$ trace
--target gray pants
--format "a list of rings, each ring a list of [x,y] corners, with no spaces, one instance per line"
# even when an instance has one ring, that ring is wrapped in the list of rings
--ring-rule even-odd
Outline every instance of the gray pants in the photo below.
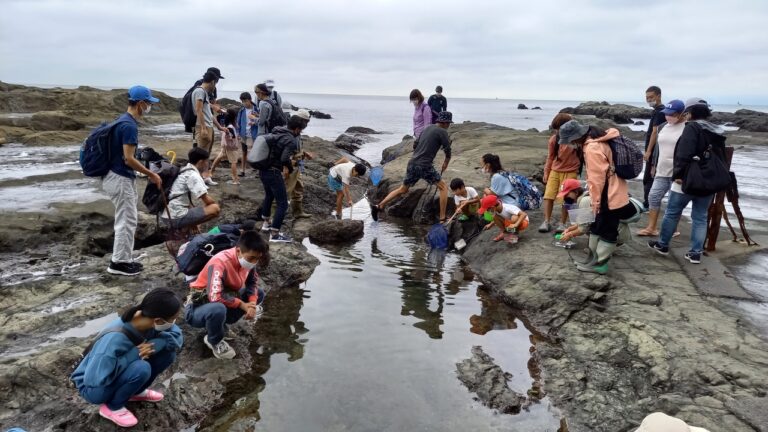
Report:
[[[138,214],[137,205],[138,197],[135,179],[128,178],[114,173],[111,171],[103,178],[102,187],[109,197],[115,207],[114,238],[112,261],[116,263],[125,262],[132,262],[132,252],[134,247],[135,233],[138,221]]]

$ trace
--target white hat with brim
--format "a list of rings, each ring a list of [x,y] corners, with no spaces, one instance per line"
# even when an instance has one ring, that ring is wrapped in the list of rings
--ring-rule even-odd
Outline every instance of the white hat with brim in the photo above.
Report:
[[[707,429],[691,426],[682,420],[657,411],[645,417],[640,426],[635,432],[709,432]]]

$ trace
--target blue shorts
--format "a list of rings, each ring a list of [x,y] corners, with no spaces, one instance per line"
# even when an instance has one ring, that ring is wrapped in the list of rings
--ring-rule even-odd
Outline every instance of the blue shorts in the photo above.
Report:
[[[412,187],[421,179],[425,180],[428,184],[432,185],[441,181],[441,175],[435,170],[434,166],[424,167],[413,165],[409,163],[407,167],[406,174],[403,183],[407,187]]]
[[[340,192],[343,191],[343,183],[336,178],[329,174],[328,177],[328,185],[331,190],[336,192]]]

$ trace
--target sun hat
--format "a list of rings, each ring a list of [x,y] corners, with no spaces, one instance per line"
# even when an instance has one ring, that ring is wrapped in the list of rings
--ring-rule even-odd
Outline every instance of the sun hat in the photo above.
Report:
[[[445,111],[438,113],[438,114],[436,122],[439,123],[453,123],[452,118],[452,113],[447,111]]]
[[[673,100],[666,104],[664,109],[660,111],[666,115],[676,114],[684,112],[685,107],[685,103],[680,100]]]
[[[570,120],[561,126],[559,130],[559,135],[560,137],[559,144],[568,144],[584,136],[589,131],[589,126],[582,124],[575,120]]]
[[[645,417],[640,426],[635,432],[710,432],[703,428],[690,426],[682,420],[679,419],[660,412],[655,412]]]
[[[153,103],[157,103],[161,101],[157,98],[153,97],[150,89],[144,86],[139,85],[131,87],[128,91],[128,96],[130,101],[147,101]]]
[[[478,210],[477,214],[484,214],[488,210],[496,206],[500,201],[496,195],[487,195],[480,200],[481,207]]]
[[[709,108],[710,106],[707,102],[707,101],[703,99],[698,97],[693,97],[695,98],[690,98],[685,101],[685,105],[683,113],[684,112],[689,112],[692,107],[697,106],[704,106]]]
[[[560,191],[557,196],[559,198],[563,198],[569,193],[574,190],[582,187],[581,182],[577,179],[567,179],[562,183]]]

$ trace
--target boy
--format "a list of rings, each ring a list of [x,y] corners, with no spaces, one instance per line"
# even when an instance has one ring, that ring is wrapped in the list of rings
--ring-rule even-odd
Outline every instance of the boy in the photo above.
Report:
[[[480,198],[476,190],[471,187],[466,187],[462,178],[456,178],[451,181],[450,186],[451,189],[454,194],[454,198],[456,209],[455,213],[457,214],[462,213],[457,219],[461,222],[468,220],[470,216],[477,212],[478,205],[480,202]]]
[[[502,240],[506,232],[519,233],[525,230],[529,224],[529,219],[527,213],[523,211],[515,205],[503,203],[496,195],[486,195],[480,202],[481,206],[477,214],[483,214],[489,210],[493,210],[495,214],[493,224],[488,224],[482,229],[486,230],[495,224],[500,230],[500,234],[493,239],[497,242]]]
[[[350,162],[347,158],[342,157],[330,168],[328,178],[328,184],[331,190],[336,192],[336,218],[341,220],[343,199],[344,195],[346,195],[348,203],[351,207],[353,204],[349,188],[349,184],[351,177],[356,177],[363,176],[366,171],[366,167],[359,163]]]
[[[172,220],[172,226],[177,229],[199,225],[217,218],[220,213],[220,207],[208,193],[208,189],[201,174],[208,170],[209,160],[209,152],[200,147],[194,147],[188,153],[188,164],[183,167],[171,186],[168,201],[168,212],[164,212],[159,215],[163,222],[168,223],[168,213]],[[193,198],[199,199],[203,206],[193,206],[192,202]]]

